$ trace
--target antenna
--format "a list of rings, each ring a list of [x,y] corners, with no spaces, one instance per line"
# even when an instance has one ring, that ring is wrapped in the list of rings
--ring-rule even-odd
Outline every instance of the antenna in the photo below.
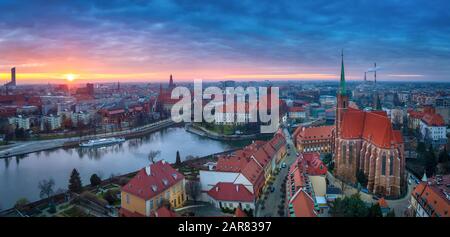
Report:
[[[366,74],[368,72],[364,72],[364,81],[366,82],[367,81]]]

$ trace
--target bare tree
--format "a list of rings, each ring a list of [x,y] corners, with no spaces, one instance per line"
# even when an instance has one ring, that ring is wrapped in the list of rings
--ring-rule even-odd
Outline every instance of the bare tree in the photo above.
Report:
[[[197,201],[198,198],[200,194],[200,183],[197,181],[188,181],[186,184],[186,189],[187,195],[191,197],[193,201]]]
[[[157,157],[159,156],[161,152],[158,150],[151,150],[148,155],[148,158],[151,163],[155,163],[156,156]]]
[[[345,194],[346,184],[344,181],[345,180],[338,180],[340,181],[341,189],[342,193]]]
[[[54,192],[53,188],[55,184],[54,180],[51,178],[47,180],[45,179],[40,181],[38,185],[38,187],[40,190],[40,197],[43,198],[49,198]]]

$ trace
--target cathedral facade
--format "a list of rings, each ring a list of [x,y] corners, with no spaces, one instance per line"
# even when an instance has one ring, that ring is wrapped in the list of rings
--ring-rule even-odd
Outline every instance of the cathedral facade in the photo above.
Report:
[[[349,183],[357,183],[357,176],[364,175],[367,179],[367,188],[371,193],[387,196],[399,196],[406,179],[405,172],[404,146],[401,132],[393,129],[390,119],[383,110],[365,111],[350,107],[345,82],[344,64],[342,58],[340,87],[337,95],[335,141],[334,149],[335,175],[339,178]]]

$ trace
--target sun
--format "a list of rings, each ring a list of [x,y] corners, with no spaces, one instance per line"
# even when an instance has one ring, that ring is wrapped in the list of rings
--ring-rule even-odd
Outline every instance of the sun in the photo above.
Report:
[[[76,76],[77,75],[71,74],[66,74],[65,76],[66,80],[70,81],[70,82],[75,80]]]

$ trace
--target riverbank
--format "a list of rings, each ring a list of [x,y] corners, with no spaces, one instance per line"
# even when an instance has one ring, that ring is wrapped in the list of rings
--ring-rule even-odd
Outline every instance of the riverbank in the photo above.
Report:
[[[210,138],[215,140],[226,141],[238,141],[256,139],[260,134],[237,135],[227,135],[219,134],[215,132],[208,130],[202,127],[197,126],[193,124],[186,124],[185,127],[186,131],[193,133],[197,135]]]
[[[113,137],[117,137],[132,138],[142,136],[149,133],[157,131],[164,128],[169,127],[175,124],[171,119],[167,119],[150,124],[140,127],[127,130],[107,133],[101,134],[91,135],[80,137],[75,137],[55,139],[34,141],[28,141],[17,143],[15,145],[8,148],[0,151],[0,158],[6,158],[14,156],[23,155],[30,153],[47,150],[64,147],[69,147],[78,146],[80,142],[95,139]]]
[[[19,210],[13,207],[0,211],[0,217],[32,217],[53,216],[57,214],[50,215],[46,210],[48,210],[50,201],[55,204],[57,210],[62,209],[57,206],[62,206],[67,205],[80,195],[71,193],[67,191],[68,192],[59,193],[47,198],[37,200],[29,203],[23,206]],[[205,168],[204,164],[211,161],[216,161],[216,156],[218,155],[230,153],[240,148],[236,148],[234,149],[218,152],[204,156],[182,161],[179,165],[172,163],[172,166],[177,169],[185,175],[186,179],[195,179],[198,177],[191,177],[191,173],[193,169],[200,169]],[[105,187],[113,185],[122,186],[126,184],[132,177],[134,177],[139,170],[135,170],[124,174],[118,175],[102,180],[101,185],[95,186],[87,185],[83,186],[83,192],[90,192],[94,194]],[[107,211],[108,207],[100,207]],[[117,209],[114,213],[117,213]],[[103,217],[109,217],[107,215]]]

